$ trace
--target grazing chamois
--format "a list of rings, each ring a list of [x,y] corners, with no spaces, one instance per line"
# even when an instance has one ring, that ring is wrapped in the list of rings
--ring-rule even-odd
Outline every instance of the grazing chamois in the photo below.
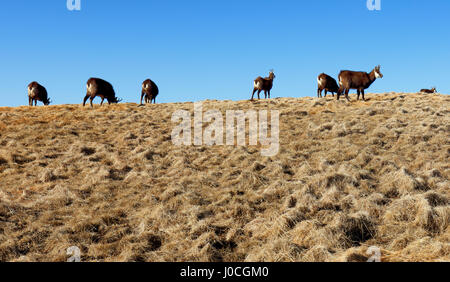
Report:
[[[93,101],[96,96],[97,96],[101,97],[102,101],[101,100],[101,105],[103,105],[104,99],[107,99],[109,105],[110,104],[114,103],[118,103],[122,100],[116,98],[115,92],[112,85],[108,82],[104,80],[97,78],[90,78],[87,82],[87,93],[84,99],[83,103],[83,107],[85,106],[87,99],[90,99],[90,104],[92,108],[93,106]]]
[[[344,94],[348,101],[350,101],[348,95],[350,89],[357,89],[357,97],[358,101],[361,93],[364,101],[365,101],[364,90],[370,87],[374,81],[378,78],[383,78],[383,76],[379,69],[382,68],[378,65],[369,73],[363,72],[345,71],[341,71],[339,75],[339,83],[340,87],[339,91],[337,95],[337,100],[339,100],[341,94]]]
[[[145,100],[144,100],[146,104],[154,102],[156,105],[156,98],[159,93],[159,90],[157,86],[152,80],[148,79],[144,81],[142,85],[142,91],[141,96],[140,105],[143,105],[142,101],[145,96]]]
[[[264,78],[260,77],[256,78],[254,81],[254,87],[252,96],[251,100],[253,100],[254,95],[258,90],[258,99],[260,99],[260,94],[263,90],[265,94],[265,98],[269,98],[270,100],[270,92],[273,86],[273,82],[276,76],[275,75],[272,69],[269,73],[269,77]]]
[[[324,73],[323,73],[318,76],[317,82],[318,80],[318,98],[322,98],[322,91],[325,90],[325,97],[326,97],[328,92],[331,92],[333,97],[334,97],[334,93],[338,93],[339,89],[339,87],[335,79],[328,75]]]
[[[48,95],[47,90],[43,86],[36,82],[33,82],[28,85],[28,88],[29,106],[33,106],[33,101],[35,106],[37,106],[37,101],[39,101],[43,102],[43,104],[47,106],[51,103],[51,101],[48,97]]]
[[[423,93],[432,94],[437,93],[436,87],[431,88],[433,89],[421,89],[420,92]]]

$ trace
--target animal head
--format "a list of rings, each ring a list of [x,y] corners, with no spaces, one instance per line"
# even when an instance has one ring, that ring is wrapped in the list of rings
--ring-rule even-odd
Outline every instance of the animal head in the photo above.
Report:
[[[378,78],[383,78],[383,75],[380,71],[381,66],[379,65],[374,68],[375,77]]]
[[[272,68],[269,73],[269,78],[274,79],[276,77],[274,73],[274,71]]]
[[[115,97],[112,98],[108,100],[108,101],[115,104],[119,103],[123,100],[122,99]]]
[[[50,105],[52,101],[48,98],[47,97],[45,101],[43,101],[44,105],[48,106],[49,105]]]
[[[433,93],[437,93],[437,91],[436,87],[434,87],[431,89]]]

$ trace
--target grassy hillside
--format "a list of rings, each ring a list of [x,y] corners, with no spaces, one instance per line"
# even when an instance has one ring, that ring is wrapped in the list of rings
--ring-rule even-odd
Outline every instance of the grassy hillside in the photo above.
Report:
[[[450,261],[450,96],[399,93],[367,94],[368,102],[356,102],[353,94],[351,102],[309,98],[295,99],[283,98],[257,102],[205,101],[202,108],[222,110],[275,109],[280,111],[280,153],[274,157],[262,157],[259,146],[239,147],[220,146],[176,147],[171,142],[171,114],[179,109],[194,110],[191,103],[150,105],[143,107],[127,104],[91,108],[72,105],[31,108],[0,108],[0,261],[67,261],[66,250],[73,245],[80,248],[83,261],[364,261],[368,259],[367,250],[370,246],[379,246],[383,261]]]

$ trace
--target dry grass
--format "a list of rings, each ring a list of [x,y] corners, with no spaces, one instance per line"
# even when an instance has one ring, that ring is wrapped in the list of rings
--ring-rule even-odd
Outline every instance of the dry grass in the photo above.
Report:
[[[259,147],[175,147],[171,141],[171,114],[178,109],[194,110],[192,104],[165,104],[140,107],[134,104],[122,104],[92,109],[72,105],[32,108],[0,108],[0,261],[65,261],[67,247],[79,246],[83,261],[365,261],[367,248],[374,245],[381,248],[383,261],[450,261],[450,181],[450,96],[388,93],[367,95],[371,101],[350,103],[328,99],[278,99],[254,102],[204,101],[203,109],[280,109],[280,154],[271,158],[261,156]]]

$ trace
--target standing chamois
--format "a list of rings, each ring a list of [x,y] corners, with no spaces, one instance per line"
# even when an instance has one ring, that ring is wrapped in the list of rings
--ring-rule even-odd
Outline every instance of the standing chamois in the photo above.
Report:
[[[328,92],[331,92],[333,97],[334,97],[334,93],[338,93],[339,89],[339,87],[335,79],[328,75],[324,73],[323,73],[318,76],[317,82],[318,80],[318,98],[322,98],[322,91],[325,90],[325,97],[326,97]]]
[[[140,105],[143,105],[142,101],[145,96],[145,104],[154,102],[156,105],[156,98],[159,93],[159,90],[157,86],[152,80],[148,79],[144,81],[142,85],[142,92],[141,96]]]
[[[101,97],[102,101],[101,100],[101,105],[103,105],[104,99],[107,99],[109,105],[110,104],[114,103],[118,103],[122,100],[116,98],[115,92],[112,85],[108,82],[104,80],[97,78],[90,78],[87,82],[87,93],[84,99],[83,103],[83,107],[85,106],[87,99],[90,99],[90,104],[92,108],[93,106],[93,101],[96,96],[97,96]]]
[[[344,94],[348,101],[350,101],[348,95],[350,89],[357,89],[358,101],[361,93],[364,101],[365,101],[364,90],[370,87],[374,81],[378,78],[384,77],[380,71],[381,66],[377,66],[369,73],[363,72],[345,71],[341,71],[339,75],[339,83],[340,87],[339,91],[337,95],[337,100],[339,100],[341,94]]]
[[[273,81],[276,76],[275,75],[272,69],[269,73],[269,77],[264,78],[260,77],[256,78],[254,81],[254,87],[252,96],[251,100],[253,101],[254,94],[258,91],[258,99],[260,99],[260,94],[263,90],[265,94],[265,98],[269,98],[270,100],[270,92],[273,86]]]
[[[421,93],[432,94],[437,93],[436,87],[431,88],[433,89],[421,89],[420,91]]]
[[[35,106],[37,106],[37,101],[39,101],[43,102],[43,104],[47,106],[51,103],[51,101],[48,97],[48,95],[47,90],[43,86],[36,82],[33,82],[28,85],[28,88],[29,106],[33,106],[33,101]]]

